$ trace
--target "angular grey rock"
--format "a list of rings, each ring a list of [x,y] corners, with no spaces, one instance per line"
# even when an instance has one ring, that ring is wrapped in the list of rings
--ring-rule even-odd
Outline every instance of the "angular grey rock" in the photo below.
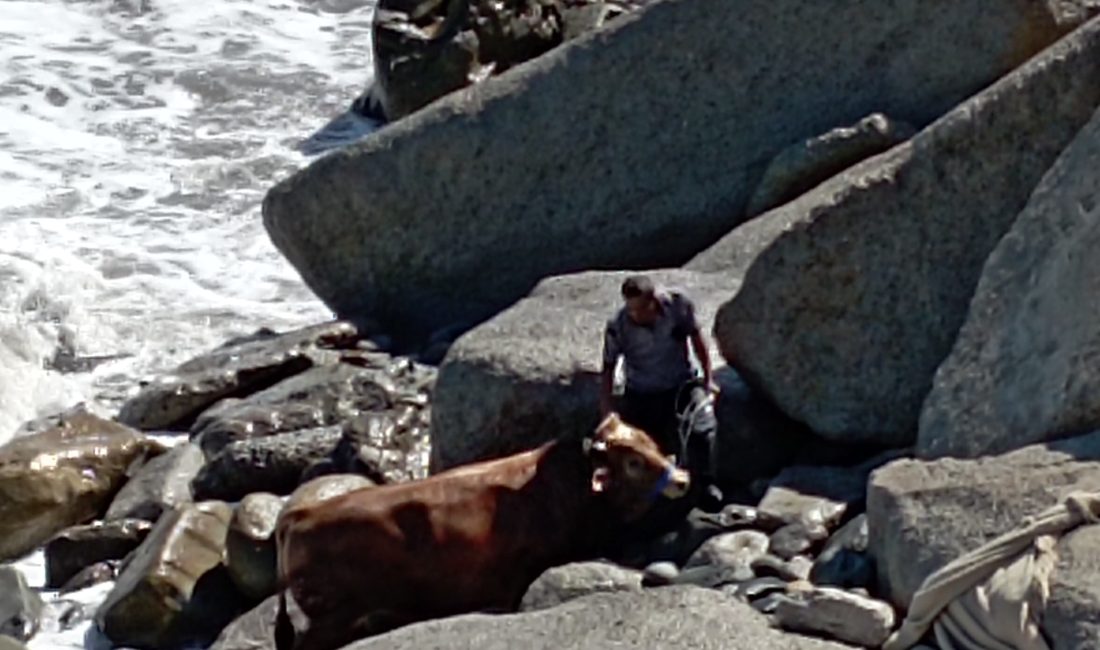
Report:
[[[1084,436],[1031,446],[1003,455],[971,460],[897,461],[874,473],[868,494],[868,518],[871,552],[876,561],[881,591],[903,611],[926,576],[953,559],[1020,525],[1023,520],[1055,504],[1072,491],[1100,491],[1100,432]],[[1095,640],[1100,632],[1100,566],[1095,548],[1086,545],[1097,541],[1095,526],[1081,528],[1060,540],[1056,550],[1060,560],[1050,580],[1051,597],[1043,617],[1043,627],[1055,647],[1084,647],[1073,642],[1082,639]]]
[[[196,499],[214,499],[237,501],[254,492],[269,492],[286,496],[299,486],[304,471],[316,462],[329,456],[341,439],[341,426],[329,426],[319,428],[235,441],[219,451],[203,466],[194,479],[192,486]]]
[[[202,447],[208,458],[212,458],[232,442],[301,430],[337,425],[363,412],[390,408],[396,389],[394,381],[385,371],[385,366],[370,368],[344,363],[337,363],[312,368],[244,399],[223,402],[201,415],[192,429],[191,435]]]
[[[228,531],[226,545],[226,564],[230,577],[243,595],[258,602],[275,593],[277,587],[275,530],[278,517],[284,505],[284,500],[275,495],[266,493],[254,493],[247,496],[240,502],[234,512]]]
[[[0,561],[18,558],[39,546],[64,529],[90,520],[102,514],[127,479],[127,472],[132,464],[163,452],[164,448],[130,428],[86,413],[76,413],[63,419],[59,426],[33,435],[17,438],[0,447]]]
[[[6,636],[21,641],[28,641],[39,629],[41,615],[44,605],[37,593],[29,587],[23,574],[13,567],[0,566],[0,638]]]
[[[593,561],[574,563],[553,568],[545,572],[531,584],[520,605],[521,611],[531,611],[553,607],[574,599],[596,593],[626,591],[639,591],[642,587],[642,573],[636,570],[621,567],[608,562]]]
[[[808,578],[815,585],[845,588],[872,588],[875,583],[875,564],[868,552],[869,535],[867,514],[861,514],[846,524],[831,537],[822,551],[814,562]]]
[[[224,629],[212,645],[210,650],[272,650],[275,646],[275,621],[278,610],[278,596],[272,596],[234,621]]]
[[[417,624],[348,645],[347,650],[512,650],[557,650],[561,648],[580,650],[604,650],[615,647],[672,650],[840,650],[848,646],[827,641],[786,634],[770,627],[765,616],[715,590],[675,586],[642,591],[597,594],[573,600],[554,608],[508,615],[471,614]]]
[[[783,521],[787,524],[802,523],[808,526],[823,526],[832,529],[840,520],[846,511],[847,503],[831,499],[827,497],[813,494],[806,494],[773,482],[758,506],[758,510]]]
[[[767,554],[769,543],[767,535],[758,531],[739,531],[717,535],[706,541],[689,559],[685,567],[712,565],[743,565],[748,568],[757,559]]]
[[[27,650],[26,646],[22,643],[11,637],[6,635],[0,635],[0,650]]]
[[[375,11],[373,29],[374,87],[371,94],[387,120],[400,119],[450,92],[504,72],[551,49],[564,40],[598,28],[613,11],[601,0],[522,0],[505,4],[482,1],[469,2],[382,0]]]
[[[44,551],[46,567],[46,587],[56,589],[65,585],[82,570],[97,563],[109,560],[122,560],[145,540],[154,526],[151,522],[139,519],[122,519],[68,528],[52,538],[46,545]]]
[[[174,648],[193,643],[207,644],[242,610],[243,603],[226,574],[223,565],[226,537],[232,511],[225,503],[210,501],[188,505],[165,513],[118,578],[114,587],[96,613],[96,624],[114,645],[156,650]]]
[[[468,328],[525,295],[542,278],[579,269],[659,267],[679,264],[739,223],[762,164],[790,144],[879,111],[922,126],[1026,60],[1082,19],[1069,13],[1092,0],[1053,4],[1034,0],[964,0],[945,8],[916,0],[900,0],[876,10],[854,0],[826,4],[804,0],[740,3],[673,0],[656,3],[496,78],[451,95],[349,147],[319,159],[267,193],[262,214],[272,240],[316,294],[343,318],[374,317],[387,329],[417,342],[456,322]]]
[[[169,429],[186,429],[199,414],[223,398],[244,396],[268,387],[282,380],[304,371],[313,365],[310,354],[321,348],[352,347],[359,336],[354,326],[343,322],[332,322],[293,331],[274,337],[262,337],[226,346],[181,364],[171,376],[161,378],[143,387],[139,394],[124,403],[119,415],[121,421],[142,430]]]
[[[878,648],[892,632],[895,622],[894,610],[889,604],[830,587],[790,591],[785,598],[780,600],[775,615],[779,626],[790,631],[814,634],[865,647]]]
[[[439,372],[432,409],[432,471],[528,449],[563,435],[583,436],[598,424],[598,381],[605,324],[622,305],[619,289],[626,272],[591,272],[553,278],[540,283],[530,297],[458,339]],[[710,347],[722,393],[715,405],[720,424],[718,449],[720,478],[727,481],[741,481],[756,472],[778,471],[799,447],[810,448],[804,428],[783,418],[775,409],[755,402],[735,374],[723,369],[715,347]],[[678,271],[652,271],[651,275],[658,284],[683,291],[695,302],[700,323],[708,323],[727,294],[722,278]]]
[[[829,530],[823,524],[808,524],[801,522],[797,522],[785,526],[771,535],[769,539],[769,550],[775,555],[784,560],[790,560],[799,555],[810,553],[829,537]]]
[[[951,350],[987,257],[1012,224],[1039,180],[1100,104],[1100,21],[1093,20],[926,128],[908,142],[853,167],[800,198],[742,226],[686,266],[695,271],[724,270],[737,294],[719,310],[714,329],[724,357],[790,416],[832,440],[902,447],[914,443],[921,404],[931,387],[934,372]]]
[[[1002,452],[1057,436],[1100,428],[1100,376],[1094,354],[1100,346],[1100,292],[1100,266],[1096,252],[1100,239],[1100,115],[1099,111],[1051,168],[1016,221],[987,260],[967,317],[952,351],[937,372],[921,414],[917,450],[921,457],[957,456],[969,457]]]
[[[205,463],[205,458],[199,446],[189,443],[183,443],[145,464],[123,487],[115,497],[107,511],[104,519],[111,520],[136,518],[156,522],[164,511],[193,502],[191,482]]]
[[[776,593],[786,593],[788,583],[781,579],[773,577],[760,577],[735,585],[729,585],[722,588],[722,592],[745,602],[752,602]]]
[[[1054,648],[1087,648],[1100,638],[1100,543],[1100,526],[1093,525],[1078,529],[1062,539],[1057,548],[1059,562],[1055,571],[1056,579],[1048,604],[1048,614],[1044,617],[1043,626],[1046,633],[1055,643]]]
[[[824,134],[791,146],[784,150],[769,163],[746,208],[746,216],[755,216],[793,199],[834,175],[861,161],[878,154],[910,138],[916,133],[912,126],[903,122],[897,122],[880,113],[875,113],[850,126],[837,127]]]

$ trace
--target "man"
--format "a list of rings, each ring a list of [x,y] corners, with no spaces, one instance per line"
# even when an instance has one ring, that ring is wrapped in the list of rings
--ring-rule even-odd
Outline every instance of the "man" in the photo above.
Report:
[[[621,356],[625,365],[626,387],[618,410],[624,421],[645,431],[658,442],[665,454],[676,454],[680,463],[689,469],[703,508],[709,509],[721,507],[722,494],[715,484],[714,447],[717,423],[709,398],[719,392],[713,380],[708,348],[696,319],[694,304],[685,296],[676,292],[658,291],[648,275],[629,276],[622,284],[621,291],[625,304],[607,324],[605,332],[600,404],[601,415],[605,416],[615,410],[612,393],[617,362]],[[689,344],[701,368],[701,381],[696,377],[689,355]],[[686,433],[686,440],[681,440],[681,432]],[[678,413],[686,416],[681,422]]]

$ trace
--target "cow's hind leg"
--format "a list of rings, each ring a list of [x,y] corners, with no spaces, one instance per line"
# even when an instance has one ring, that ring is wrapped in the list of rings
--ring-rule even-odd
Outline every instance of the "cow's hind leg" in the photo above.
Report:
[[[274,634],[275,650],[292,650],[296,644],[296,632],[287,610],[286,592],[282,591],[279,595],[278,606],[278,610],[275,621]]]

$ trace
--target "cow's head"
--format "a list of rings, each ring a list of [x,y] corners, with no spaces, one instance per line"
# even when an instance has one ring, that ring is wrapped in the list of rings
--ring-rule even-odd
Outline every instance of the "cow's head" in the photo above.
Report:
[[[686,494],[689,486],[689,474],[663,455],[655,442],[642,430],[627,425],[615,414],[611,414],[600,423],[593,437],[587,444],[593,470],[590,487],[594,493],[604,495],[628,518],[640,517],[656,497],[680,498]]]

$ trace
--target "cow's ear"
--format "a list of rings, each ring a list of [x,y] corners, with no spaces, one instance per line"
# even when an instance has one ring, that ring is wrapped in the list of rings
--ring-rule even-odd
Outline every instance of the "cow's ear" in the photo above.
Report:
[[[610,470],[606,467],[597,467],[593,473],[591,481],[591,489],[593,493],[602,493],[608,488],[610,481]]]

